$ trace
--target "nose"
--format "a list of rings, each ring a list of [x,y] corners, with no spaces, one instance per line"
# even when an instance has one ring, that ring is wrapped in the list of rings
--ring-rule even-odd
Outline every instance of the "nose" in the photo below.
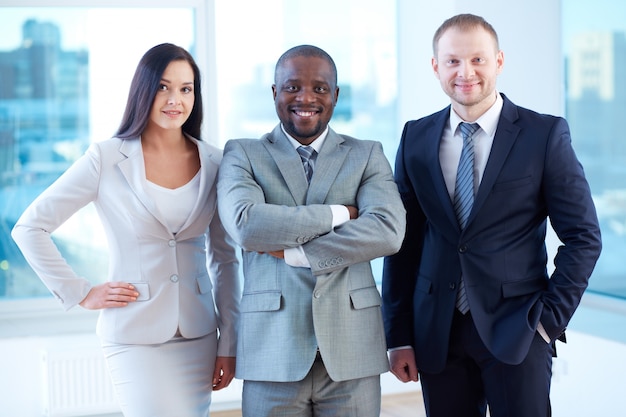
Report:
[[[297,97],[296,97],[298,101],[305,102],[312,102],[316,100],[316,96],[314,91],[311,89],[307,88],[303,88],[298,92]]]
[[[168,105],[174,105],[179,103],[180,101],[180,97],[177,91],[171,91],[168,97],[167,102]]]
[[[473,66],[470,62],[462,62],[460,66],[459,65],[458,75],[463,78],[471,78],[474,74],[475,72]]]

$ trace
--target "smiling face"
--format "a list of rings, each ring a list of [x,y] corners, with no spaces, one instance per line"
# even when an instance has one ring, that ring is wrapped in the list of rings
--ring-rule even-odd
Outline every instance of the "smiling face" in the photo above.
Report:
[[[194,107],[195,98],[194,91],[194,73],[192,68],[188,62],[183,60],[177,60],[169,63],[162,75],[161,81],[153,102],[148,123],[148,129],[181,129],[182,126],[189,117]]]
[[[480,26],[464,30],[452,26],[444,32],[437,44],[436,55],[432,60],[432,66],[436,76],[440,81],[443,90],[451,99],[454,110],[467,121],[474,121],[490,108],[496,99],[495,90],[497,77],[502,71],[504,59],[502,51],[498,50],[496,41],[490,33]]]
[[[311,56],[296,56],[285,60],[276,72],[276,82],[272,88],[277,114],[286,131],[301,144],[308,145],[325,130],[332,116],[338,98],[339,90],[335,82],[335,75],[329,62],[321,57]]]

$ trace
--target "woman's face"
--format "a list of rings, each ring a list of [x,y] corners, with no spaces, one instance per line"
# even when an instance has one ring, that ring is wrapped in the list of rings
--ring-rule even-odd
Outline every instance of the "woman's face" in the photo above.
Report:
[[[189,117],[194,107],[195,98],[194,89],[194,73],[192,67],[187,61],[181,60],[169,62],[162,76],[159,87],[153,102],[148,124],[150,128],[158,128],[167,130],[172,129],[181,129],[183,125]]]

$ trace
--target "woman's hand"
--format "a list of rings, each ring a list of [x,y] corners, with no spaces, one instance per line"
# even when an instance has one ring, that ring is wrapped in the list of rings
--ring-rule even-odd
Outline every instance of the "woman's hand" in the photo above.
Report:
[[[109,282],[92,287],[87,295],[79,304],[84,308],[92,310],[107,308],[113,308],[124,307],[130,302],[136,301],[139,294],[131,284],[123,282]]]

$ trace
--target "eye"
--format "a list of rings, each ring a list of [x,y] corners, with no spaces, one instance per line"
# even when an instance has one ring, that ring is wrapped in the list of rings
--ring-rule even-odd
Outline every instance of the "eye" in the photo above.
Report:
[[[187,86],[182,88],[183,93],[190,93],[194,90],[191,87]]]
[[[474,59],[474,62],[479,63],[484,63],[485,61],[485,59],[480,57],[478,57]]]
[[[168,87],[164,84],[159,84],[158,90],[161,91],[167,91]]]
[[[456,59],[450,59],[445,62],[449,65],[454,65],[458,64],[459,61]]]
[[[315,90],[318,93],[323,94],[328,92],[329,90],[329,88],[325,86],[318,86],[320,87],[316,87]]]
[[[287,92],[295,92],[299,89],[294,85],[287,85],[285,86],[284,86],[283,90]]]

